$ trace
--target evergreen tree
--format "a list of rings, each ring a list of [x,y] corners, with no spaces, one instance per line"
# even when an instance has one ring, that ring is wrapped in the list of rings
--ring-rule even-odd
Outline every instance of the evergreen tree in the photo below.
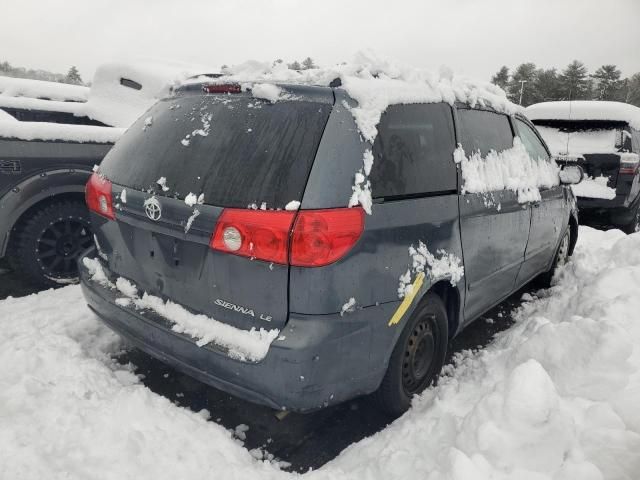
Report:
[[[507,66],[502,66],[498,72],[491,78],[491,82],[506,91],[508,87],[509,79],[509,74],[510,76],[509,70]]]
[[[573,60],[563,71],[560,76],[560,92],[563,100],[582,100],[589,99],[591,95],[591,83],[586,66],[581,62],[577,60]]]
[[[65,78],[65,83],[75,84],[80,85],[84,84],[83,83],[82,79],[78,70],[75,66],[72,66],[69,70]]]
[[[302,67],[298,61],[295,61],[289,64],[288,63],[288,68],[294,70],[302,70]]]
[[[310,57],[308,57],[303,60],[302,65],[303,69],[309,69],[316,68],[316,66],[314,63],[312,58]]]
[[[624,101],[634,105],[640,107],[640,73],[636,73],[627,80],[625,88],[624,97]]]
[[[624,85],[624,81],[621,80],[621,71],[614,65],[604,65],[599,68],[596,71],[592,76],[595,82],[595,99],[602,100],[614,100],[618,98],[620,91]]]
[[[535,91],[536,67],[534,63],[525,63],[518,66],[514,71],[508,85],[508,95],[512,102],[528,106],[535,102],[537,95]]]
[[[534,103],[558,100],[561,98],[561,94],[560,81],[555,67],[550,69],[539,69],[536,73],[534,85],[535,85],[534,92]]]

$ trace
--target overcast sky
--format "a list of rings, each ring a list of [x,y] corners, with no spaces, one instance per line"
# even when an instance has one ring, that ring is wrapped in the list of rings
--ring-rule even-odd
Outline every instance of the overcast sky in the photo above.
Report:
[[[625,76],[640,71],[640,0],[320,0],[182,0],[1,0],[0,58],[18,66],[66,72],[70,65],[77,65],[85,80],[90,79],[97,65],[110,60],[143,57],[163,58],[218,67],[223,64],[236,64],[248,59],[267,60],[282,58],[288,62],[308,56],[323,64],[347,61],[360,49],[369,48],[382,55],[421,67],[450,66],[458,73],[487,80],[503,63],[511,67],[528,60],[544,67],[563,67],[574,59],[583,60],[592,71],[604,63],[617,64]]]

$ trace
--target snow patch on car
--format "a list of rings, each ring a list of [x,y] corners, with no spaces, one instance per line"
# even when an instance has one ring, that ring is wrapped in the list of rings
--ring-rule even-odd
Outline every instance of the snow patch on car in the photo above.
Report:
[[[505,190],[511,190],[517,194],[519,203],[523,203],[541,200],[540,188],[550,188],[560,184],[559,173],[560,169],[554,161],[541,158],[535,159],[531,158],[520,139],[515,136],[513,147],[498,153],[494,150],[490,151],[484,158],[478,150],[467,156],[460,144],[454,153],[454,161],[460,164],[463,179],[462,194],[477,193],[489,194],[496,191]]]
[[[281,88],[273,84],[265,83],[256,83],[251,88],[252,95],[256,98],[266,100],[272,103],[276,103],[283,96],[283,92]]]
[[[442,249],[438,249],[435,255],[431,253],[423,242],[419,241],[417,249],[413,245],[409,247],[409,255],[411,259],[410,267],[406,271],[399,279],[398,295],[399,299],[411,294],[413,290],[413,283],[418,274],[423,273],[433,282],[443,279],[448,279],[453,287],[464,277],[464,269],[462,261],[459,257]]]
[[[575,196],[579,197],[596,198],[610,200],[614,199],[616,196],[616,191],[614,188],[607,186],[609,178],[602,175],[598,177],[585,177],[579,184],[571,185],[571,188]]]
[[[242,330],[221,322],[202,314],[195,314],[190,312],[182,306],[169,300],[165,301],[156,296],[150,295],[144,292],[139,296],[139,289],[130,281],[121,277],[117,278],[115,283],[109,280],[99,260],[84,257],[83,262],[90,275],[90,279],[109,289],[115,289],[125,296],[126,301],[121,301],[120,305],[132,305],[139,310],[150,309],[173,324],[172,328],[175,332],[187,334],[196,341],[195,344],[201,347],[210,343],[224,347],[230,357],[243,361],[257,362],[265,357],[273,340],[278,337],[280,331],[276,329],[269,330],[252,328],[248,330]]]

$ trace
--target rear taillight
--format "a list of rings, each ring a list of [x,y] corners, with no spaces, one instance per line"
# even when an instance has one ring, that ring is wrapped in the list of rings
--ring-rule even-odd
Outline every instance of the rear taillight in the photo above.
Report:
[[[639,158],[638,154],[632,153],[620,153],[620,161],[619,174],[625,174],[634,175],[638,172],[640,161],[639,163],[640,158]]]
[[[289,233],[295,216],[295,212],[285,211],[274,211],[231,209],[224,209],[218,221],[210,243],[211,248],[233,254],[281,264],[286,264],[288,260]]]
[[[290,260],[291,265],[307,267],[316,267],[330,264],[340,259],[356,244],[364,229],[364,212],[361,207],[320,210],[305,210],[299,211],[294,225],[292,238]]]
[[[364,211],[358,207],[321,210],[303,210],[298,212],[233,209],[225,209],[221,214],[210,242],[210,247],[215,250],[276,263],[307,267],[317,267],[327,265],[341,259],[356,243],[364,230]]]
[[[108,180],[95,173],[93,173],[86,185],[85,194],[86,203],[89,210],[112,220],[115,219],[112,203],[112,183]]]
[[[211,84],[202,86],[205,93],[210,93],[217,94],[226,93],[230,94],[241,93],[241,86],[238,84]]]

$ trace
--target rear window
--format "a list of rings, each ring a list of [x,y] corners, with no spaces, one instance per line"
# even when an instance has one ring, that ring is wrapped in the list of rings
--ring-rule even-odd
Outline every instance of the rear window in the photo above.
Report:
[[[463,148],[468,155],[479,151],[482,156],[485,156],[492,150],[499,152],[513,147],[513,133],[507,116],[489,111],[465,109],[460,108],[458,112]]]
[[[631,143],[628,139],[629,135],[625,131],[626,124],[622,122],[594,121],[535,120],[535,125],[549,147],[554,154],[592,154],[613,153],[631,148]]]
[[[140,190],[154,189],[157,193],[182,199],[191,192],[198,195],[203,194],[205,203],[225,207],[245,208],[254,203],[258,205],[265,203],[267,208],[283,208],[289,201],[301,199],[312,164],[332,106],[318,101],[279,101],[274,104],[245,95],[189,95],[160,101],[130,127],[102,163],[101,172],[114,183]],[[166,178],[166,191],[158,187],[156,182],[162,177]]]
[[[457,186],[456,167],[452,157],[455,147],[454,127],[451,107],[447,104],[414,104],[412,105],[392,105],[384,113],[378,126],[378,133],[373,148],[374,161],[370,176],[373,196],[377,198],[420,194],[455,190]]]

